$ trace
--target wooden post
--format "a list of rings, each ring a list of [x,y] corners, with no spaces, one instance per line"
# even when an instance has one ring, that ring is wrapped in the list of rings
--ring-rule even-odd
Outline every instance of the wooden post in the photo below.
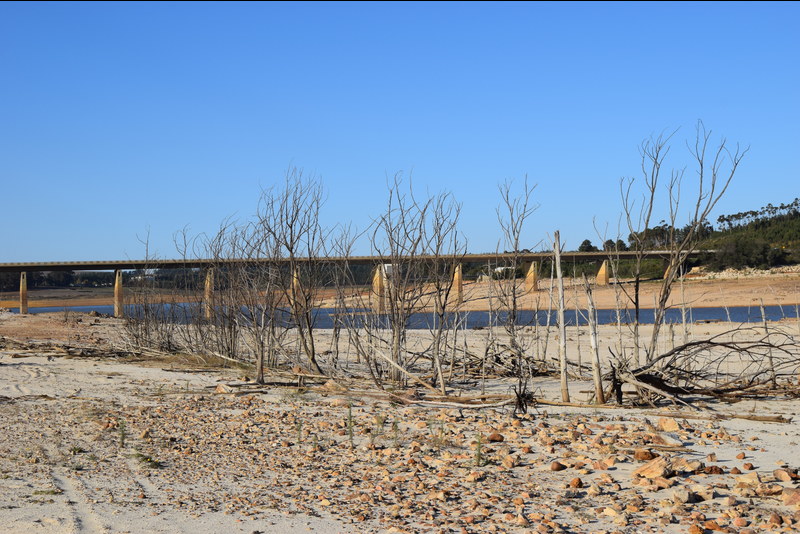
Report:
[[[596,286],[604,286],[609,285],[610,278],[609,277],[609,269],[607,260],[603,260],[603,262],[597,274],[596,279]]]
[[[376,268],[373,275],[372,286],[373,308],[380,314],[384,313],[385,309],[385,277],[385,270],[383,264],[379,264]]]
[[[460,306],[464,303],[463,286],[463,274],[462,264],[457,264],[454,269],[453,282],[453,288],[455,289],[456,297],[456,306]]]
[[[559,333],[559,357],[560,377],[561,393],[563,402],[570,402],[570,398],[568,386],[566,343],[566,329],[564,313],[565,307],[565,302],[563,282],[563,277],[561,265],[561,256],[560,231],[554,231],[554,260],[558,285],[558,311],[557,318]]]
[[[123,294],[123,289],[122,270],[115,270],[114,299],[114,316],[119,318],[124,317]]]
[[[28,314],[28,305],[27,282],[27,272],[21,272],[20,275],[19,306],[19,314]]]
[[[525,280],[525,288],[527,292],[535,291],[538,290],[538,267],[537,262],[531,262],[526,273]]]
[[[213,315],[213,305],[214,281],[214,269],[212,267],[207,269],[206,274],[204,290],[204,296],[203,305],[204,317],[207,319],[211,319]]]

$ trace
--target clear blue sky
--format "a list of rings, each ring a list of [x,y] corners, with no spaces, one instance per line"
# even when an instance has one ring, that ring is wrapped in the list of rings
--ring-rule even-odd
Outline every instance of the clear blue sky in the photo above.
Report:
[[[442,4],[60,3],[0,3],[0,178],[2,185],[0,262],[142,258],[145,250],[137,238],[150,232],[151,250],[163,258],[175,256],[172,233],[188,225],[192,233],[213,232],[225,216],[246,219],[254,213],[260,190],[280,181],[291,165],[321,176],[327,189],[324,223],[349,222],[362,229],[385,205],[387,176],[403,171],[420,191],[451,191],[463,205],[462,228],[473,252],[494,250],[500,235],[495,214],[498,182],[530,179],[538,207],[524,235],[532,249],[558,229],[570,250],[588,237],[598,245],[593,220],[614,236],[620,211],[619,179],[640,174],[638,146],[649,135],[678,128],[672,165],[685,166],[683,139],[692,136],[698,118],[716,134],[752,147],[728,193],[713,216],[789,201],[800,195],[800,3],[666,3]]]

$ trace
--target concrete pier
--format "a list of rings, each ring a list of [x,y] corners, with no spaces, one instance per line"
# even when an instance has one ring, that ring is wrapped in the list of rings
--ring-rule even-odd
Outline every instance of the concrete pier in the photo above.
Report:
[[[19,297],[19,314],[28,314],[28,303],[27,280],[27,272],[20,272]]]
[[[114,297],[114,316],[119,318],[124,317],[123,290],[122,270],[115,270]]]
[[[372,281],[372,293],[371,297],[373,309],[377,311],[377,313],[381,314],[385,312],[386,304],[386,271],[384,265],[380,264],[375,268]]]
[[[601,265],[596,277],[596,286],[605,286],[609,285],[610,281],[608,260],[604,260]]]
[[[453,288],[455,291],[455,300],[456,306],[460,306],[464,303],[463,280],[463,271],[462,264],[457,264],[455,267],[453,277]]]
[[[530,292],[538,290],[538,262],[531,262],[526,272],[525,279],[525,288],[526,292]]]
[[[213,315],[213,305],[214,283],[214,277],[215,273],[213,268],[208,268],[206,271],[203,305],[204,317],[207,319],[211,319]]]

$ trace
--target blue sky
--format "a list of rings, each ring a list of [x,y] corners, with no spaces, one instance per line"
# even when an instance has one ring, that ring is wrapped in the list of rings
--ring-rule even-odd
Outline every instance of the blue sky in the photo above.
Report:
[[[640,177],[639,145],[646,137],[678,128],[669,164],[693,174],[683,141],[692,137],[698,118],[719,137],[751,148],[715,216],[785,202],[800,196],[800,62],[800,3],[630,3],[435,4],[68,3],[0,3],[0,171],[3,223],[0,233],[0,262],[142,258],[145,250],[139,239],[149,233],[151,251],[164,258],[176,256],[172,234],[187,226],[192,233],[213,232],[225,216],[245,220],[255,212],[260,190],[280,182],[291,165],[321,177],[327,191],[323,223],[349,222],[363,229],[385,206],[387,178],[401,171],[420,192],[451,191],[462,206],[462,228],[472,253],[495,250],[500,235],[495,210],[500,201],[497,185],[508,180],[537,184],[533,199],[539,206],[524,232],[524,242],[537,249],[558,229],[569,250],[588,237],[598,244],[595,223],[616,238],[621,177]]]

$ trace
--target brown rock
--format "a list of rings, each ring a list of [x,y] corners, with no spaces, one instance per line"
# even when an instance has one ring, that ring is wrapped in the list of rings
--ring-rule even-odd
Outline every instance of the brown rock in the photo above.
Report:
[[[737,475],[743,473],[737,467],[733,467],[730,472],[730,474]]]
[[[563,464],[558,461],[553,461],[550,465],[550,470],[553,471],[561,471],[566,469],[567,467]]]
[[[510,469],[514,468],[517,464],[517,458],[512,455],[507,455],[503,458],[502,463],[503,467]]]
[[[672,475],[673,471],[664,457],[659,457],[643,465],[635,470],[632,474],[643,478],[652,479],[659,477],[668,477]]]
[[[680,427],[677,421],[673,418],[668,418],[664,417],[659,419],[657,425],[658,423],[658,427],[661,431],[668,432],[674,432],[679,431]]]
[[[648,461],[652,460],[657,457],[653,452],[647,449],[638,449],[634,451],[634,459],[638,461]]]
[[[581,479],[576,477],[570,481],[569,486],[572,488],[583,488],[584,485],[582,480]]]
[[[485,474],[481,472],[476,471],[472,471],[466,478],[467,482],[477,482],[482,480],[485,478]]]
[[[777,469],[773,471],[773,475],[775,479],[783,482],[791,482],[793,479],[792,474],[788,470],[784,469]]]
[[[498,432],[495,431],[490,434],[487,438],[488,443],[489,442],[503,442],[504,440],[504,436]]]
[[[724,529],[714,520],[707,520],[703,525],[704,529],[714,531],[724,531]]]
[[[757,472],[753,472],[737,477],[737,485],[751,486],[755,486],[761,483],[761,479]]]
[[[754,469],[754,465],[753,464],[748,462],[743,465],[743,468],[746,470],[751,471]]]
[[[781,497],[784,505],[789,506],[795,506],[800,507],[800,489],[794,488],[784,488],[782,491]]]
[[[671,460],[670,465],[673,471],[683,473],[693,474],[705,468],[704,464],[698,460],[688,460],[683,457],[676,457]]]
[[[742,453],[737,454],[736,458],[742,460],[740,459],[744,459],[746,456],[744,452],[740,452]]]
[[[772,513],[769,518],[768,521],[769,524],[779,526],[783,524],[783,520],[781,516],[776,513]]]
[[[689,534],[704,534],[704,529],[700,526],[696,524],[692,524],[688,530]]]

